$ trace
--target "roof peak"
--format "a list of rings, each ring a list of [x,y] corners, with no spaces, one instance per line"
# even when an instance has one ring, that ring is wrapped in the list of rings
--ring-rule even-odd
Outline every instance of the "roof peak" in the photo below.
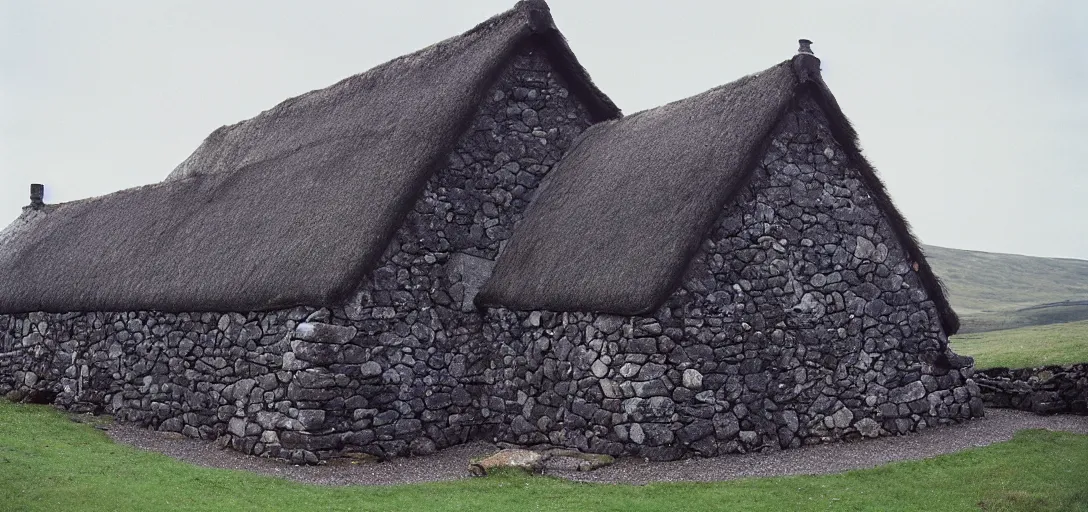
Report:
[[[551,13],[550,7],[545,0],[519,0],[515,5],[514,10],[524,12],[526,24],[532,32],[537,33],[545,32],[556,28]]]
[[[817,81],[821,80],[821,69],[820,65],[821,61],[812,51],[811,46],[813,43],[811,40],[802,38],[798,40],[799,46],[797,53],[792,59],[793,70],[800,82]]]

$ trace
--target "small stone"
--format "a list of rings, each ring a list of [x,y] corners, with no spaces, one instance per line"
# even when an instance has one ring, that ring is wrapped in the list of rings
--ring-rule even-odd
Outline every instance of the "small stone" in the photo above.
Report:
[[[630,426],[629,432],[629,437],[632,443],[642,445],[645,441],[645,433],[643,429],[639,423],[635,423]]]
[[[849,409],[844,407],[835,413],[830,417],[832,421],[832,426],[835,428],[845,428],[849,426],[853,418],[853,414]]]
[[[526,126],[531,127],[535,127],[539,125],[539,117],[536,111],[530,108],[531,109],[525,109],[521,114],[522,121]]]
[[[652,363],[644,364],[636,376],[636,380],[642,381],[646,381],[660,378],[664,375],[668,368],[663,365]]]
[[[415,419],[399,419],[394,424],[394,430],[396,434],[401,435],[422,431],[422,421]]]
[[[246,422],[244,418],[239,418],[235,417],[230,420],[228,424],[228,432],[238,437],[244,437],[246,428]]]
[[[622,392],[618,384],[609,379],[603,379],[599,381],[601,389],[606,398],[622,398]]]
[[[375,307],[372,311],[373,318],[380,319],[392,319],[396,317],[396,310],[392,307]]]
[[[591,371],[595,377],[599,378],[603,378],[607,376],[608,372],[608,367],[605,363],[598,359],[593,363],[591,367]]]
[[[624,322],[624,317],[612,315],[605,315],[601,314],[593,321],[593,326],[600,331],[606,334],[611,334],[620,329]]]
[[[520,415],[515,417],[511,424],[511,429],[515,435],[520,435],[534,432],[538,429],[533,425],[523,416]]]
[[[885,262],[889,254],[889,249],[885,244],[881,243],[876,245],[876,249],[873,256],[873,261],[880,263]]]
[[[876,246],[868,239],[861,236],[857,236],[857,243],[854,254],[855,257],[861,259],[872,259],[876,254]]]
[[[880,430],[879,424],[874,420],[870,418],[864,418],[857,421],[854,425],[858,432],[865,437],[875,437],[879,436]]]
[[[292,371],[305,369],[309,367],[308,363],[297,358],[293,352],[285,352],[282,358],[282,369]]]
[[[752,431],[740,431],[739,436],[741,442],[747,445],[753,445],[757,441],[759,436],[756,432]]]
[[[655,396],[646,401],[648,404],[648,411],[653,417],[657,418],[668,419],[675,411],[675,402],[670,398],[662,396]]]
[[[360,365],[361,378],[371,378],[375,377],[380,376],[383,372],[382,368],[380,364],[374,361],[369,361]]]
[[[799,420],[798,416],[796,412],[792,410],[788,410],[783,412],[782,416],[786,427],[790,433],[797,433],[799,426]]]
[[[631,363],[625,363],[619,370],[620,375],[626,378],[630,378],[638,374],[642,366],[637,364]]]
[[[340,351],[338,346],[333,344],[309,342],[298,340],[292,340],[291,346],[295,359],[319,365],[328,365],[337,362],[338,355]]]
[[[720,413],[714,415],[713,420],[715,431],[715,436],[720,440],[729,440],[736,436],[740,429],[738,418],[733,414],[728,412]]]
[[[298,420],[306,430],[311,430],[319,428],[325,424],[326,413],[324,410],[312,409],[307,409],[305,410],[300,410],[298,414]]]
[[[692,369],[686,369],[682,375],[682,382],[684,387],[695,390],[702,389],[703,375],[698,370]]]
[[[923,398],[926,394],[925,387],[921,381],[914,381],[907,385],[890,390],[888,396],[889,400],[894,403],[902,403],[911,402]]]
[[[659,380],[650,380],[652,381],[638,382],[633,382],[633,389],[636,395],[640,397],[666,396],[670,393],[664,382]]]
[[[323,343],[343,345],[349,342],[356,336],[357,332],[355,327],[347,327],[328,324],[317,322],[303,322],[296,326],[293,338],[315,343]]]

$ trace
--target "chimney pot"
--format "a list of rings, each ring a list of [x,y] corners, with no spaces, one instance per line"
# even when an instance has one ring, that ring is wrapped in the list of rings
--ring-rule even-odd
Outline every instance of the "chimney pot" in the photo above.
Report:
[[[799,44],[798,53],[803,54],[814,55],[811,48],[812,41],[807,39],[799,39]]]
[[[36,209],[44,206],[43,198],[44,198],[44,184],[31,184],[30,189],[30,196],[31,202],[30,206]]]

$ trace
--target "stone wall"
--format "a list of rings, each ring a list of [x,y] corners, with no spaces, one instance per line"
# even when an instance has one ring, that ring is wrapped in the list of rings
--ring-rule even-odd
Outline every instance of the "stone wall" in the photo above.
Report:
[[[0,315],[0,393],[117,415],[122,421],[214,440],[246,453],[311,463],[350,450],[385,456],[426,453],[471,439],[553,444],[606,453],[659,459],[783,448],[854,437],[899,434],[982,415],[982,403],[969,360],[950,353],[935,307],[863,185],[828,132],[822,115],[811,102],[782,121],[750,184],[730,203],[690,267],[680,289],[654,314],[631,318],[585,313],[477,311],[471,302],[541,179],[590,120],[540,55],[523,54],[484,103],[483,111],[442,170],[432,179],[369,280],[344,306],[330,309],[307,308],[240,314],[155,312]]]
[[[1054,365],[1035,368],[1025,368],[1017,369],[997,368],[978,371],[975,376],[986,406],[1002,408],[1011,408],[1043,414],[1068,413],[1079,414],[1088,414],[1088,363],[1068,365]]]
[[[492,311],[488,335],[502,342],[496,392],[506,403],[510,418],[499,437],[522,444],[551,443],[611,454],[670,459],[693,453],[707,455],[791,447],[845,438],[900,434],[983,415],[978,387],[972,382],[971,360],[950,353],[937,311],[877,207],[828,131],[825,117],[811,101],[777,126],[772,143],[751,181],[726,210],[691,265],[679,291],[651,316],[628,318],[592,314]]]
[[[537,184],[591,121],[588,111],[569,91],[543,54],[528,47],[520,53],[483,101],[479,115],[451,155],[447,166],[435,174],[370,278],[346,306],[332,309],[300,308],[272,312],[171,314],[151,312],[0,315],[0,395],[54,402],[67,409],[107,412],[134,424],[217,440],[243,452],[310,462],[344,451],[363,451],[384,457],[427,452],[475,437],[486,437],[503,418],[503,406],[488,399],[493,346],[479,338],[483,319],[471,302],[500,247],[520,218]]]

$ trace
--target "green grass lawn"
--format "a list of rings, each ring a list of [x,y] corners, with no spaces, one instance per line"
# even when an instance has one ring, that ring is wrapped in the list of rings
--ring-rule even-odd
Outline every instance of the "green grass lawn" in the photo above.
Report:
[[[69,421],[65,415],[45,406],[16,405],[0,401],[0,510],[66,511],[71,510],[389,510],[554,511],[758,510],[1088,510],[1088,436],[1040,431],[1021,432],[1012,441],[918,462],[895,463],[879,468],[828,476],[755,479],[709,484],[661,484],[642,486],[580,484],[552,478],[509,474],[447,483],[385,487],[319,487],[242,472],[201,468],[111,442],[104,434],[87,425]]]
[[[1014,368],[1023,367],[1088,362],[1088,321],[1081,321],[988,332],[965,334],[953,336],[950,341],[953,350],[960,354],[975,357],[977,368],[1008,367]]]

